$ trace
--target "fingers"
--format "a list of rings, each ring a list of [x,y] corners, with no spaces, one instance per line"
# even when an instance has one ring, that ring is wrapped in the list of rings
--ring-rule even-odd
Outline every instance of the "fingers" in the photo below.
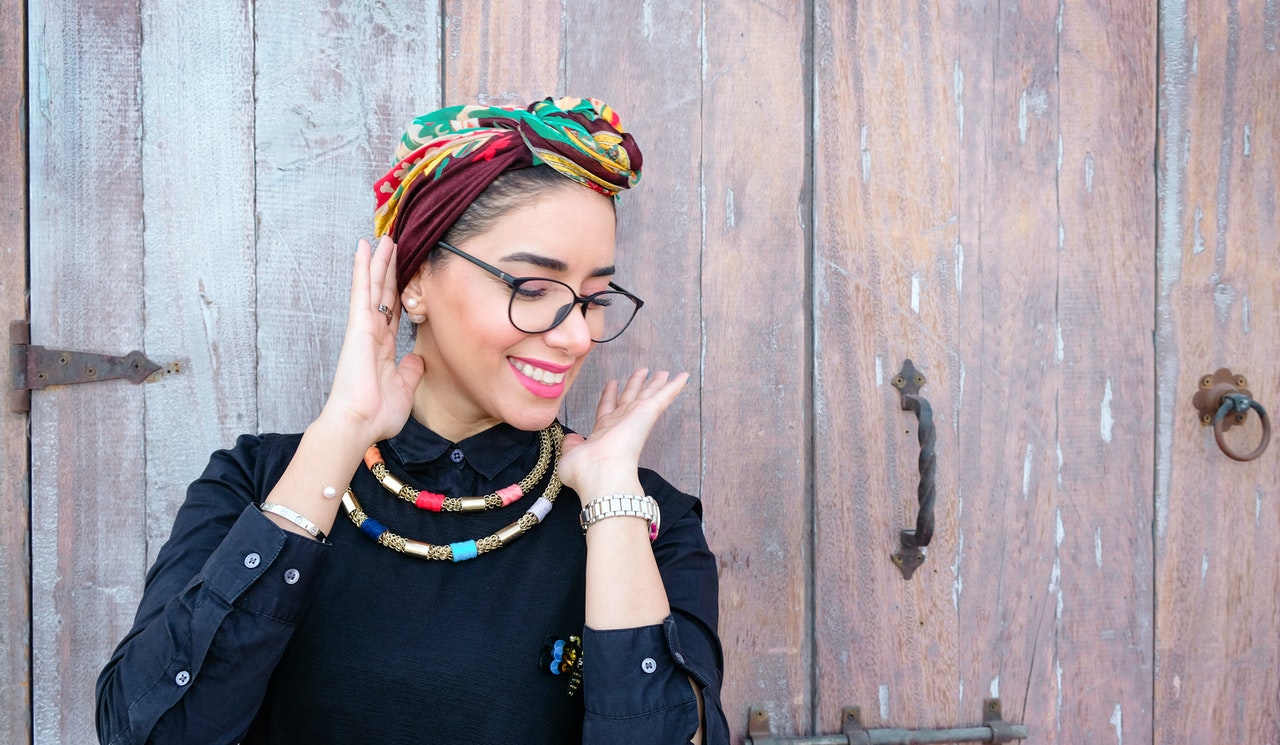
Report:
[[[360,312],[369,307],[369,292],[370,260],[371,248],[367,240],[361,239],[358,242],[358,248],[354,258],[349,310],[353,313]]]
[[[381,284],[380,304],[385,305],[393,311],[393,318],[398,318],[400,305],[397,299],[398,294],[397,279],[398,248],[389,236],[384,236],[379,244],[379,253],[386,252],[387,263]]]

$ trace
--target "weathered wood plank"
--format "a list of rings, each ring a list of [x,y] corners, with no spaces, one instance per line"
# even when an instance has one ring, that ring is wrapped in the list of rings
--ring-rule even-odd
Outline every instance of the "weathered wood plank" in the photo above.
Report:
[[[351,263],[358,238],[372,235],[373,181],[388,169],[399,136],[412,117],[439,106],[439,8],[423,4],[300,4],[284,0],[254,2],[257,65],[255,127],[257,147],[257,205],[258,425],[265,430],[301,431],[318,413],[329,389],[345,326]]]
[[[495,104],[522,104],[549,95],[583,95],[566,91],[564,45],[568,28],[562,0],[531,0],[519,3],[474,2],[469,0],[443,0],[444,53],[442,57],[443,105],[474,103]],[[579,29],[578,34],[590,33],[596,29]]]
[[[253,28],[251,3],[243,0],[235,7],[180,7],[170,3],[148,3],[143,14],[142,85],[144,133],[142,156],[145,262],[145,348],[158,363],[176,362],[176,372],[145,388],[146,431],[156,457],[147,458],[147,525],[146,562],[149,566],[166,539],[188,484],[200,475],[212,450],[230,446],[239,433],[257,431],[257,343],[254,281]],[[180,433],[184,446],[173,447],[174,433]]]
[[[5,579],[0,591],[0,645],[5,651],[0,670],[0,742],[23,743],[31,740],[30,612],[29,503],[29,447],[27,414],[11,412],[6,404],[0,415],[0,518],[0,575]],[[7,334],[7,321],[27,319],[27,189],[26,156],[27,152],[26,47],[23,4],[16,2],[0,2],[0,111],[8,125],[0,137],[0,225],[0,327]],[[8,339],[0,340],[0,370],[10,370]]]
[[[838,729],[839,706],[857,702],[878,726],[948,726],[977,719],[980,699],[1012,688],[1023,698],[1006,699],[1005,716],[1025,721],[1036,733],[1115,731],[1107,718],[1121,701],[1141,719],[1150,689],[1150,564],[1120,562],[1091,574],[1095,554],[1065,548],[1107,532],[1118,546],[1142,543],[1149,451],[1099,450],[1099,403],[1106,375],[1130,392],[1142,390],[1151,362],[1129,347],[1150,316],[1141,293],[1093,299],[1097,287],[1142,287],[1142,265],[1105,242],[1153,236],[1142,202],[1153,197],[1153,179],[1121,141],[1103,143],[1091,157],[1108,161],[1108,200],[1084,202],[1084,178],[1062,186],[1060,153],[1124,131],[1141,138],[1152,126],[1122,118],[1136,96],[1153,109],[1150,69],[1118,57],[1126,47],[1151,49],[1152,18],[1097,17],[1092,9],[1027,5],[997,9],[892,11],[834,4],[817,9],[818,100],[848,120],[819,119],[817,160],[818,230],[815,276],[818,354],[816,615],[820,729]],[[924,367],[938,430],[938,529],[927,564],[909,584],[900,579],[887,556],[915,515],[915,423],[887,384],[906,356]],[[1088,695],[1064,726],[1057,711],[1062,671],[1090,678],[1114,656],[1135,656],[1137,664],[1093,695],[1107,701],[1105,716]],[[1150,442],[1140,397],[1121,401],[1129,442]],[[1098,488],[1124,483],[1105,503],[1095,499]],[[1121,328],[1117,338],[1098,332],[1102,317]]]
[[[1280,376],[1276,369],[1276,340],[1280,333],[1280,274],[1276,261],[1280,235],[1276,174],[1280,169],[1280,75],[1275,4],[1262,1],[1222,2],[1161,2],[1161,60],[1159,296],[1157,321],[1158,445],[1156,503],[1157,684],[1155,695],[1155,739],[1156,743],[1272,742],[1280,738],[1280,682],[1274,672],[1280,665],[1280,510],[1276,501],[1277,444],[1255,461],[1240,464],[1219,453],[1210,430],[1200,425],[1190,402],[1201,376],[1225,366],[1246,377],[1253,395],[1274,417],[1280,398]],[[1251,450],[1261,435],[1253,414],[1245,427],[1232,427],[1227,440],[1241,451]]]
[[[815,325],[815,651],[817,678],[815,716],[819,732],[839,732],[842,706],[860,705],[867,727],[956,725],[957,618],[952,606],[956,544],[959,399],[964,351],[957,339],[959,139],[958,92],[952,89],[956,18],[933,5],[904,7],[830,2],[816,5],[815,205],[814,305]],[[931,404],[937,428],[937,532],[926,564],[906,583],[889,556],[897,547],[899,530],[915,525],[918,445],[916,417],[901,408],[891,381],[908,356],[920,366],[929,382],[921,392]]]
[[[1056,603],[1051,664],[1036,664],[1033,675],[1051,678],[1056,701],[1027,702],[1027,719],[1046,722],[1032,707],[1053,713],[1051,742],[1149,742],[1154,665],[1152,503],[1154,456],[1154,351],[1149,340],[1155,293],[1152,258],[1156,237],[1154,210],[1157,189],[1150,159],[1155,147],[1156,11],[1142,4],[1079,2],[1063,6],[1058,46],[1060,159],[1057,180],[1061,224],[1055,316],[1057,393],[1055,445],[1057,449],[1054,578],[1050,591]]]
[[[125,0],[69,5],[36,1],[29,3],[30,139],[32,338],[36,344],[116,354],[143,347],[143,279],[141,171],[140,24],[138,2]],[[115,381],[50,389],[32,396],[32,562],[33,734],[36,742],[94,742],[93,682],[120,632],[132,619],[145,566],[145,508],[143,390],[126,382]]]
[[[713,2],[704,5],[702,23],[701,112],[702,260],[700,270],[703,341],[701,414],[703,419],[701,494],[713,516],[706,529],[721,566],[721,635],[726,647],[725,711],[736,734],[743,734],[750,705],[768,709],[777,734],[810,730],[812,640],[809,625],[812,497],[809,466],[810,406],[808,323],[804,309],[811,210],[804,150],[809,87],[805,65],[806,12],[802,3],[756,4]]]
[[[698,120],[699,61],[698,16],[693,8],[667,5],[645,9],[636,4],[603,4],[588,0],[572,0],[564,10],[575,22],[568,26],[565,46],[566,94],[601,98],[620,112],[624,127],[636,137],[645,156],[641,184],[624,194],[618,208],[617,282],[647,300],[641,314],[621,339],[597,347],[565,406],[570,424],[590,429],[600,391],[607,379],[623,379],[634,367],[691,372],[689,385],[652,433],[642,461],[687,492],[698,493],[702,471],[697,452],[701,437],[698,370],[702,345],[700,319],[701,205],[698,192],[699,156],[703,131]],[[710,516],[712,522],[728,510],[724,505]],[[599,34],[601,28],[614,29],[614,33]]]

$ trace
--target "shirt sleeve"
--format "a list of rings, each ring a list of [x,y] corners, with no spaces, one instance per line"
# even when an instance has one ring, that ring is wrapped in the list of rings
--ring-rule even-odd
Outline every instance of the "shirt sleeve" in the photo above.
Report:
[[[255,509],[265,470],[256,461],[261,439],[242,436],[233,450],[216,452],[202,477],[191,485],[172,532],[149,572],[134,626],[114,652],[97,682],[98,738],[105,743],[235,743],[247,732],[328,553],[328,545],[282,529]]]
[[[703,700],[703,742],[709,745],[729,745],[729,731],[720,700],[724,661],[718,636],[718,585],[716,560],[706,543],[699,500],[676,491],[653,473],[641,471],[646,491],[658,499],[662,512],[662,529],[653,546],[672,612],[661,625],[606,631],[585,628],[583,638],[584,744],[688,744],[699,723],[697,703],[691,682],[700,689]]]

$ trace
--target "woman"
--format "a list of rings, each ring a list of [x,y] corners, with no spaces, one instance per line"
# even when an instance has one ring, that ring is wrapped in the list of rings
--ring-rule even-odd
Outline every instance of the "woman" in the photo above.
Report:
[[[688,375],[633,373],[625,383],[604,386],[590,440],[562,429],[555,416],[593,345],[617,338],[642,303],[614,282],[615,196],[638,179],[642,154],[610,108],[596,100],[548,99],[521,109],[468,106],[440,110],[413,121],[388,175],[376,183],[378,248],[361,241],[355,257],[348,324],[330,395],[318,418],[300,435],[243,436],[231,450],[218,452],[189,494],[149,575],[134,627],[114,653],[98,682],[99,737],[105,742],[214,742],[728,743],[720,701],[721,659],[716,632],[716,565],[702,535],[699,502],[637,464],[654,422],[683,388]],[[401,308],[416,327],[414,350],[396,363],[395,330]]]

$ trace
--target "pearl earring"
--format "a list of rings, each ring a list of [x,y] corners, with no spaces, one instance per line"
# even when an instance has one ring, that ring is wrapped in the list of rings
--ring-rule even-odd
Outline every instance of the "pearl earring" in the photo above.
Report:
[[[405,303],[406,307],[410,309],[417,307],[418,303],[417,298],[408,298]]]

